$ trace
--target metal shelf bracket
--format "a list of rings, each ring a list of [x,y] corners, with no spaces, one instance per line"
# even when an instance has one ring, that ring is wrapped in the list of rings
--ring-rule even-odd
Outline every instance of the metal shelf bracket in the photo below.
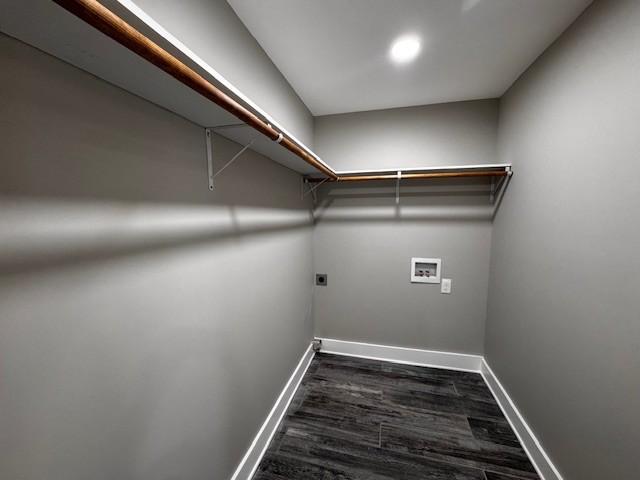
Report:
[[[214,188],[214,184],[213,182],[214,178],[213,165],[213,161],[212,157],[213,155],[211,133],[211,128],[205,128],[206,150],[207,161],[208,173],[208,187],[211,192]]]
[[[490,193],[489,195],[490,203],[493,204],[495,199],[496,187],[496,181],[495,177],[491,177]]]
[[[214,186],[214,179],[224,171],[229,166],[241,156],[255,142],[256,138],[252,139],[249,143],[244,146],[223,166],[218,171],[214,173],[213,160],[213,147],[211,135],[212,129],[206,127],[205,132],[207,156],[208,176],[209,190],[213,192]]]
[[[329,180],[328,176],[327,178],[326,178],[319,182],[314,186],[310,188],[305,192],[304,191],[302,196],[303,198],[307,195],[311,193],[314,199],[314,202],[317,202],[317,198],[316,191],[321,185]],[[309,183],[307,179],[305,179],[305,183]]]

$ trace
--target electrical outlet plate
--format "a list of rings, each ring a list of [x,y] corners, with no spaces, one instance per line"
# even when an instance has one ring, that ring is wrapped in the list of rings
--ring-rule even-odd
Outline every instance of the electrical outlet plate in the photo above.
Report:
[[[419,258],[415,257],[411,259],[410,279],[412,283],[422,283],[439,284],[441,277],[441,270],[442,260],[438,258]]]
[[[452,283],[452,279],[448,279],[444,278],[446,279],[442,279],[441,288],[441,293],[444,294],[449,294],[451,293]]]

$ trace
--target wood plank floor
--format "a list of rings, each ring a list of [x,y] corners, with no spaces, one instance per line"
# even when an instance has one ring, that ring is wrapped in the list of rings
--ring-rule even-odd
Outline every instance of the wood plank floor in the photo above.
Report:
[[[526,480],[539,478],[497,404],[479,374],[413,366],[317,353],[298,390],[286,415],[255,474],[254,480],[296,480],[301,479],[338,480],[396,480]]]

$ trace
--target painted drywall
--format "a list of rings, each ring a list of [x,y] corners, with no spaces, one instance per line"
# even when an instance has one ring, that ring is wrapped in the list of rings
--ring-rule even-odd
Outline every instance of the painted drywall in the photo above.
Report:
[[[229,479],[312,337],[310,302],[312,288],[310,204],[301,201],[299,175],[249,151],[216,178],[216,191],[208,192],[204,132],[200,127],[12,39],[0,35],[0,128],[2,132],[0,193],[0,479]],[[241,146],[215,136],[216,165],[226,162]]]
[[[460,165],[496,163],[495,144],[498,111],[496,99],[476,101],[458,102],[425,106],[351,113],[316,117],[315,144],[317,153],[328,161],[336,170],[351,170],[360,169]]]
[[[566,480],[593,480],[605,478],[636,478],[640,469],[640,416],[637,411],[640,397],[640,271],[638,213],[640,206],[640,137],[637,130],[640,123],[640,28],[640,3],[635,0],[596,1],[574,25],[524,74],[501,101],[499,137],[500,160],[514,163],[515,172],[494,222],[486,347],[486,357]]]
[[[313,148],[313,117],[290,85],[237,16],[226,0],[135,0],[134,3],[144,10],[151,17],[229,81],[283,127],[309,148]]]
[[[425,183],[402,182],[400,204],[396,205],[395,183],[321,186],[314,235],[314,262],[316,271],[328,274],[328,286],[316,287],[314,309],[316,335],[331,338],[476,354],[483,352],[491,236],[491,220],[494,208],[489,195],[490,185],[485,181],[441,181]],[[497,101],[493,100],[330,116],[317,118],[316,149],[323,158],[331,158],[339,169],[406,167],[422,165],[460,165],[474,163],[494,163],[497,126]],[[440,285],[411,284],[409,275],[411,257],[435,257],[443,259],[443,277],[453,279],[452,295],[440,294]]]

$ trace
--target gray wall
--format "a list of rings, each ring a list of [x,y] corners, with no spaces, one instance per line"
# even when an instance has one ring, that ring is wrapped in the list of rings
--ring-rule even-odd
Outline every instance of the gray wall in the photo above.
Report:
[[[338,170],[359,169],[479,164],[496,162],[495,144],[498,110],[496,100],[482,100],[353,113],[316,117],[315,145],[317,153]]]
[[[489,362],[567,480],[593,480],[605,478],[637,478],[640,467],[640,417],[638,410],[640,395],[640,231],[638,227],[640,162],[640,87],[640,3],[636,0],[596,2],[522,77],[501,101],[499,147],[501,160],[514,162],[515,173],[494,223],[486,350]]]
[[[234,12],[226,0],[138,0],[134,2],[161,25],[221,74],[236,87],[309,148],[313,148],[313,117],[293,89]]]
[[[311,339],[311,218],[309,205],[300,201],[299,176],[249,151],[216,180],[216,192],[207,191],[204,135],[201,128],[7,37],[0,36],[0,132],[0,273],[0,479],[218,479],[229,478]],[[215,137],[218,165],[238,150],[238,145]]]
[[[482,181],[462,182],[439,182],[424,184],[405,182],[402,187],[400,205],[395,205],[395,184],[330,186],[321,188],[321,201],[316,213],[318,222],[314,234],[314,259],[316,271],[328,274],[328,287],[316,287],[314,308],[316,335],[331,338],[470,353],[482,353],[483,349],[493,205],[489,203],[488,184]],[[497,128],[497,101],[493,100],[318,117],[315,148],[322,157],[329,158],[340,169],[410,166],[429,164],[435,165],[481,163],[495,163],[495,148]],[[444,277],[453,279],[453,294],[441,295],[439,285],[411,284],[409,280],[410,258],[415,257],[442,257]]]

